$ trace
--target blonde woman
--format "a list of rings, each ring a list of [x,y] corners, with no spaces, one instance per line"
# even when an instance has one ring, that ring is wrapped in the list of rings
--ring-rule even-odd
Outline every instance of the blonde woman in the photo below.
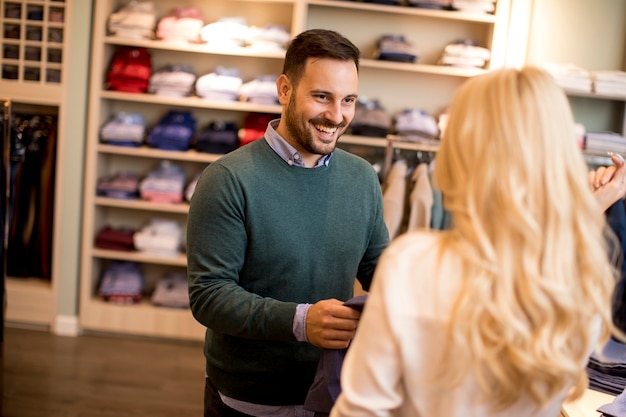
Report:
[[[610,302],[617,275],[609,257],[602,201],[624,188],[608,180],[619,176],[623,184],[623,167],[590,176],[574,139],[573,116],[565,95],[548,74],[539,68],[528,67],[521,69],[502,69],[471,79],[460,88],[450,108],[450,117],[436,162],[434,180],[454,221],[450,230],[441,232],[424,230],[405,234],[394,240],[381,257],[356,335],[349,349],[342,370],[342,390],[330,417],[392,416],[455,417],[556,417],[565,398],[579,396],[587,386],[585,367],[589,353],[613,333]],[[597,196],[590,193],[590,179]]]

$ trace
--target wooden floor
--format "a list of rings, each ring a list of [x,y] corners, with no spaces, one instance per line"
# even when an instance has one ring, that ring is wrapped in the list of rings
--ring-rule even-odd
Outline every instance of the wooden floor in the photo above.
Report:
[[[84,335],[77,337],[54,336],[48,331],[7,327],[5,331],[2,364],[3,369],[1,415],[5,417],[115,417],[127,416],[176,417],[202,417],[204,380],[204,361],[201,342],[169,341],[98,335]]]

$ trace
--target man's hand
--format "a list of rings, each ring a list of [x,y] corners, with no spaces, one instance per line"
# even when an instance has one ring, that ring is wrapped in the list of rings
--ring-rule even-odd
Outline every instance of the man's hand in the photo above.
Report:
[[[611,160],[616,165],[607,167],[600,167],[594,171],[590,171],[589,176],[589,181],[595,197],[600,204],[603,210],[607,209],[618,200],[626,195],[626,165],[623,158],[617,154],[611,154]]]
[[[306,318],[306,335],[309,342],[314,345],[319,347],[333,349],[340,349],[347,348],[350,341],[354,336],[360,316],[360,312],[350,307],[344,306],[342,301],[334,299],[322,300],[312,305],[309,309]]]

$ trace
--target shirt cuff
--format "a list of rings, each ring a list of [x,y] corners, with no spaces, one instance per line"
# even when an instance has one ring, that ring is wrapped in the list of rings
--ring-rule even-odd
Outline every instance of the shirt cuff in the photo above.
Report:
[[[308,342],[306,335],[306,318],[309,308],[312,304],[298,304],[296,310],[294,317],[293,326],[293,332],[295,337],[297,341],[304,342]]]

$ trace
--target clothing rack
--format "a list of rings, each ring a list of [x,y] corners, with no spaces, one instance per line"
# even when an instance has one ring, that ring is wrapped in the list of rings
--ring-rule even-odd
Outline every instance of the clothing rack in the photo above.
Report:
[[[383,178],[386,178],[393,163],[399,159],[406,159],[409,166],[416,166],[421,162],[429,163],[434,160],[439,148],[439,140],[416,138],[409,140],[397,135],[387,135],[387,142],[385,164],[383,171]]]

